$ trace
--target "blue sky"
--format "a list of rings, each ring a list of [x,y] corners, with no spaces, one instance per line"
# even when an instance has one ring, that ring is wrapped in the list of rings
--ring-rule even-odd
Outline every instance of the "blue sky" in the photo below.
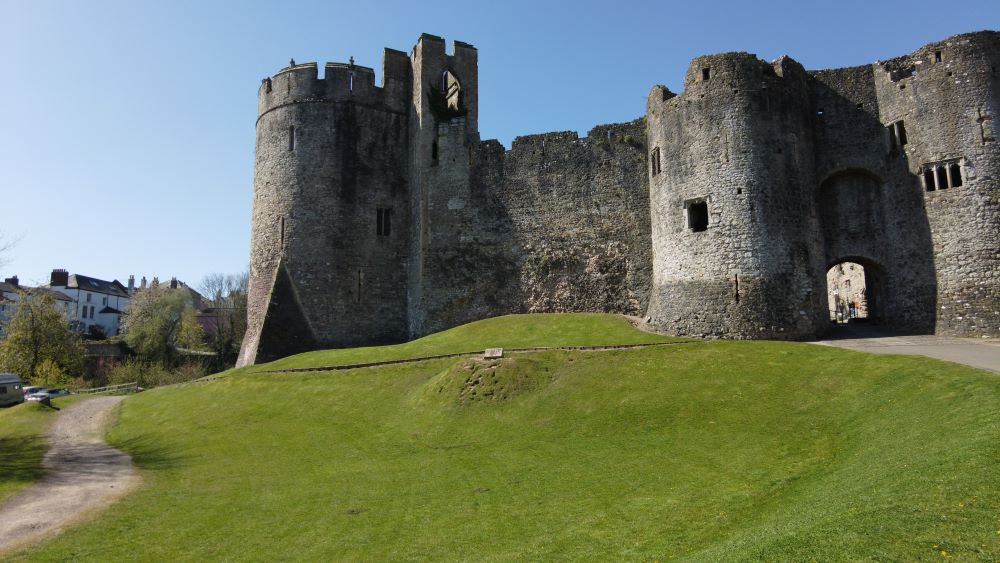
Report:
[[[0,276],[18,274],[23,283],[45,283],[52,268],[125,282],[129,274],[180,278],[195,286],[206,273],[243,271],[248,259],[256,91],[260,81],[295,58],[297,62],[355,60],[380,72],[382,47],[409,51],[422,31],[468,42],[479,48],[481,137],[498,139],[509,147],[514,136],[560,130],[586,131],[597,124],[629,120],[643,115],[645,95],[656,82],[678,91],[689,60],[698,55],[725,51],[750,51],[769,61],[785,53],[812,69],[859,65],[909,52],[926,43],[967,31],[1000,28],[1000,7],[995,0],[788,2],[629,2],[625,1],[353,2],[104,1],[0,0],[0,65],[6,77],[0,100],[4,112],[0,136],[0,234],[20,238]]]

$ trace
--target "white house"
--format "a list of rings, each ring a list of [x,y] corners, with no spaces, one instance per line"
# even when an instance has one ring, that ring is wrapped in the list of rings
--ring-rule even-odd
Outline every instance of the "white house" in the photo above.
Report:
[[[107,337],[119,334],[121,316],[131,300],[129,290],[117,280],[107,281],[77,274],[70,275],[65,269],[54,269],[51,274],[49,288],[70,298],[73,302],[70,318],[71,324],[77,332],[88,333],[93,325],[99,326]]]

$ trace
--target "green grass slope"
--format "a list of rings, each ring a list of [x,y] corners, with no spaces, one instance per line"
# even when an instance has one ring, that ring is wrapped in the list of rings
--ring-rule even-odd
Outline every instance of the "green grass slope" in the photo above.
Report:
[[[552,351],[511,356],[499,361],[458,358],[325,373],[255,375],[150,391],[127,399],[110,441],[134,455],[146,484],[96,519],[18,557],[33,560],[542,560],[565,559],[616,560],[926,560],[937,559],[996,560],[1000,554],[1000,380],[993,374],[924,358],[877,356],[803,344],[768,342],[700,342],[673,346],[601,352]]]
[[[682,340],[636,330],[626,318],[617,315],[588,313],[510,315],[478,321],[401,344],[394,345],[326,350],[304,353],[246,369],[253,371],[309,367],[346,365],[465,352],[472,352],[494,347],[513,348],[642,344]]]
[[[58,411],[35,402],[27,402],[15,406],[0,409],[0,503],[9,496],[31,485],[44,475],[42,459],[47,450],[44,435],[49,425],[53,422]],[[54,399],[52,404],[58,407],[66,406],[76,400],[76,396]]]

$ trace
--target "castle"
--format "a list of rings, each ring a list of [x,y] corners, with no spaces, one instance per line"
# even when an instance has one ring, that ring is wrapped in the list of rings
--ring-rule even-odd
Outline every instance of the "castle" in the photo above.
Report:
[[[263,81],[258,96],[248,320],[239,366],[313,349],[401,341],[485,317],[517,312],[599,311],[641,315],[667,333],[710,337],[801,339],[820,335],[830,326],[826,271],[847,261],[864,266],[870,318],[891,329],[962,336],[1000,336],[1000,154],[994,117],[1000,109],[1000,32],[988,31],[954,36],[901,57],[856,67],[810,72],[786,56],[769,64],[746,52],[703,56],[691,61],[680,95],[655,85],[648,96],[645,117],[626,123],[596,126],[584,139],[571,131],[518,137],[508,151],[495,140],[480,141],[477,124],[477,50],[456,40],[449,55],[442,38],[422,34],[411,54],[385,49],[381,87],[375,86],[373,70],[353,63],[327,63],[321,79],[315,63],[293,64]]]

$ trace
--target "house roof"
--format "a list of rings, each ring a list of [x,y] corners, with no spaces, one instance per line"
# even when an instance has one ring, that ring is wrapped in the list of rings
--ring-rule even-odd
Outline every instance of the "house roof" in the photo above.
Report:
[[[116,309],[109,306],[105,306],[101,311],[100,309],[99,314],[117,314],[121,316],[122,312]]]
[[[129,295],[127,290],[118,280],[108,281],[77,274],[73,274],[69,276],[67,288],[78,289],[99,293],[123,297],[128,297]]]
[[[56,291],[43,287],[39,287],[35,288],[22,288],[30,295],[42,295],[47,294],[52,296],[56,301],[69,302],[75,302],[75,300],[68,296],[58,291]]]

